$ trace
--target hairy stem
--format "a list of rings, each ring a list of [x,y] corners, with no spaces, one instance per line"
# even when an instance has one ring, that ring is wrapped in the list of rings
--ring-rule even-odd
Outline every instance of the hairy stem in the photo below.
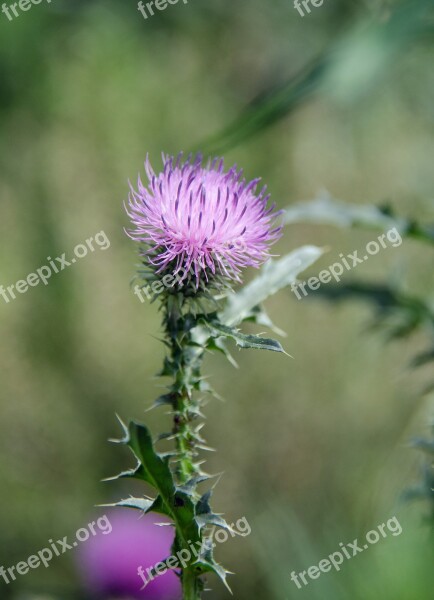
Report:
[[[197,389],[201,379],[200,371],[203,355],[192,343],[191,330],[197,323],[195,317],[190,313],[183,313],[185,299],[179,296],[169,296],[165,305],[165,326],[170,355],[169,366],[174,380],[171,389],[171,393],[173,412],[173,427],[172,432],[176,440],[177,460],[177,468],[176,472],[178,485],[184,485],[194,477],[200,474],[200,466],[196,464],[198,435],[193,425],[198,416],[198,405],[194,401],[192,396],[193,390]],[[183,592],[183,600],[200,600],[203,587],[201,579],[195,572],[195,568],[188,565],[182,569],[181,579]],[[188,545],[184,542],[180,545],[188,551]]]
[[[182,579],[183,600],[197,600],[201,598],[199,580],[194,572],[188,568],[183,570]]]

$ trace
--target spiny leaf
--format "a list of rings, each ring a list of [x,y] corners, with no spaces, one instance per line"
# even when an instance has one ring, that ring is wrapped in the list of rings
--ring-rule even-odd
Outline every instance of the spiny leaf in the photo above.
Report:
[[[194,564],[198,570],[199,570],[203,573],[209,572],[213,572],[220,578],[231,594],[233,594],[227,582],[226,577],[228,574],[232,574],[215,561],[213,554],[213,548],[215,547],[215,543],[213,543],[212,537],[205,537],[203,540],[198,558]]]
[[[231,573],[225,569],[212,558],[208,560],[202,558],[197,560],[194,564],[202,573],[211,572],[215,573],[220,579],[224,584],[230,593],[232,594],[232,591],[230,587],[227,582],[227,575]]]
[[[209,525],[211,525],[219,527],[233,533],[233,530],[221,515],[213,513],[209,501],[212,495],[213,490],[210,490],[204,493],[196,505],[196,521],[200,529]]]
[[[209,502],[210,499],[212,495],[212,490],[210,490],[201,496],[196,506],[196,514],[206,514],[211,512],[211,508]]]
[[[177,489],[169,464],[169,459],[174,455],[170,452],[165,456],[156,452],[154,446],[151,435],[146,426],[131,421],[128,428],[128,437],[125,441],[139,461],[141,466],[133,472],[140,474],[142,480],[148,483],[158,491],[157,497],[148,510],[166,515],[174,521],[178,532],[183,538],[185,544],[189,539],[195,541],[200,539],[199,527],[195,521],[195,506],[193,501],[188,495]]]
[[[233,533],[233,529],[231,527],[226,521],[226,520],[219,515],[211,512],[212,513],[197,515],[195,519],[200,529],[200,530],[209,525],[218,527],[226,530]]]
[[[117,475],[106,478],[103,480],[104,482],[109,481],[113,481],[118,479],[129,478],[138,479],[143,480],[145,476],[143,465],[139,462],[136,468],[124,471]]]
[[[206,346],[207,350],[221,352],[234,367],[238,369],[238,364],[232,356],[226,347],[223,339],[221,338],[210,337],[208,341]]]
[[[176,373],[176,368],[168,357],[165,357],[163,365],[163,369],[157,374],[157,376],[162,377],[172,377],[177,374]]]
[[[146,498],[136,498],[132,497],[127,499],[122,500],[116,503],[102,505],[108,507],[125,507],[137,509],[145,513],[149,512],[154,505],[154,501]]]
[[[281,289],[295,282],[298,275],[310,266],[323,254],[324,250],[315,246],[304,246],[275,261],[271,260],[265,264],[259,275],[237,293],[229,296],[227,305],[219,317],[220,321],[226,325],[236,325],[251,315],[253,309]]]
[[[218,322],[211,322],[211,323],[203,321],[203,325],[207,326],[212,332],[213,336],[221,336],[233,339],[239,347],[244,348],[269,350],[279,352],[285,352],[279,342],[275,340],[254,335],[249,335],[241,333],[240,331],[234,328],[225,326]]]
[[[124,434],[123,438],[118,439],[114,439],[114,438],[109,439],[109,442],[119,444],[126,444],[128,441],[129,437],[129,433],[128,428],[124,422],[122,420],[118,414],[116,414],[116,417],[120,424]]]
[[[171,517],[171,514],[163,500],[161,496],[162,495],[158,495],[149,511],[150,512],[152,512],[164,515]]]
[[[183,492],[177,491],[174,497],[174,507],[173,511],[177,525],[183,536],[185,541],[191,540],[191,541],[195,542],[200,540],[200,533],[199,528],[195,520],[195,507],[194,502],[191,496]]]
[[[285,337],[287,336],[286,332],[285,332],[276,326],[265,311],[261,306],[255,306],[251,311],[243,320],[243,322],[251,322],[255,324],[261,325],[266,327],[278,335]]]
[[[182,486],[178,486],[177,490],[189,496],[194,496],[197,485],[208,480],[212,477],[208,475],[198,475],[193,477]]]
[[[151,435],[146,426],[131,422],[129,426],[129,438],[127,443],[143,466],[143,476],[144,480],[155,488],[162,496],[164,500],[170,501],[174,497],[175,488],[173,477],[168,464],[168,459],[162,459],[160,455],[155,451]]]
[[[153,408],[158,407],[165,405],[169,405],[172,406],[173,404],[173,397],[174,397],[172,393],[168,393],[166,394],[160,395],[154,402],[152,406]]]

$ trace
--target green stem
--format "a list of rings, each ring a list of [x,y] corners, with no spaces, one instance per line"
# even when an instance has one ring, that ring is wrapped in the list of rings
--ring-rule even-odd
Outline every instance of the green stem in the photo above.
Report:
[[[199,581],[197,577],[194,572],[187,568],[183,570],[182,578],[182,582],[183,600],[197,600],[201,598],[200,590]]]
[[[181,296],[168,298],[165,307],[165,319],[166,333],[170,348],[170,360],[174,381],[171,389],[173,412],[173,434],[175,435],[178,460],[177,476],[178,484],[183,485],[201,471],[195,461],[197,454],[196,444],[197,438],[193,424],[197,417],[196,407],[193,401],[192,392],[200,376],[200,370],[203,353],[199,352],[192,344],[191,329],[196,323],[191,313],[183,314],[183,304],[185,300]],[[203,587],[202,581],[191,566],[187,565],[182,571],[181,577],[183,593],[183,600],[200,600]],[[187,541],[180,541],[181,545],[189,551]]]

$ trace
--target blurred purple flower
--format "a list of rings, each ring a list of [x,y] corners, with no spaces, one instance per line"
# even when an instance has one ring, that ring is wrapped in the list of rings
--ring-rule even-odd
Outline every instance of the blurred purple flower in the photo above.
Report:
[[[115,598],[133,600],[181,600],[181,587],[178,577],[171,571],[157,577],[142,590],[143,582],[137,572],[139,565],[146,570],[171,555],[171,545],[173,541],[173,527],[162,527],[154,524],[163,521],[157,515],[147,515],[139,517],[137,512],[130,509],[117,509],[106,513],[112,526],[112,532],[106,535],[96,529],[97,535],[79,546],[78,565],[83,584],[93,597],[104,599]]]
[[[225,173],[223,160],[215,159],[204,168],[200,155],[192,163],[190,157],[182,164],[182,153],[176,158],[163,155],[164,170],[156,176],[147,157],[145,165],[149,183],[144,187],[139,176],[137,192],[131,187],[127,212],[135,229],[126,233],[133,239],[147,245],[145,255],[158,274],[169,268],[174,275],[183,270],[182,281],[190,270],[198,285],[201,274],[205,280],[216,275],[239,281],[241,269],[248,266],[259,267],[269,256],[269,246],[279,237],[280,228],[272,226],[275,218],[274,206],[267,206],[270,195],[266,195],[266,185],[258,194],[256,190],[260,179],[249,182],[242,178],[242,171],[235,166]]]

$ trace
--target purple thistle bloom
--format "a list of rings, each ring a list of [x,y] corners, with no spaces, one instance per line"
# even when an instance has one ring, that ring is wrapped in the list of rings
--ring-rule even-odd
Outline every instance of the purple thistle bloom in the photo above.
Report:
[[[112,530],[108,535],[99,533],[79,546],[79,553],[77,563],[82,581],[91,598],[97,600],[181,600],[182,593],[180,581],[174,571],[168,571],[152,580],[143,590],[144,579],[138,574],[138,568],[142,567],[147,579],[146,569],[151,568],[171,555],[171,545],[173,541],[173,531],[171,527],[161,527],[153,523],[165,520],[150,514],[141,517],[130,509],[118,509],[108,512]]]
[[[147,157],[145,167],[148,178],[148,185],[144,186],[139,176],[137,192],[130,184],[129,206],[125,208],[136,229],[127,232],[131,238],[147,245],[143,253],[157,274],[170,271],[174,275],[182,272],[181,282],[185,279],[189,271],[195,279],[197,288],[201,279],[207,281],[215,276],[241,281],[240,274],[242,269],[249,266],[258,267],[269,257],[269,246],[279,237],[281,228],[273,225],[275,218],[279,213],[274,212],[275,206],[267,207],[269,197],[264,186],[260,192],[256,191],[260,178],[248,182],[242,178],[242,171],[235,166],[225,173],[223,159],[215,159],[204,168],[200,154],[192,162],[191,157],[182,163],[182,153],[176,158],[163,155],[164,170],[156,176]]]

